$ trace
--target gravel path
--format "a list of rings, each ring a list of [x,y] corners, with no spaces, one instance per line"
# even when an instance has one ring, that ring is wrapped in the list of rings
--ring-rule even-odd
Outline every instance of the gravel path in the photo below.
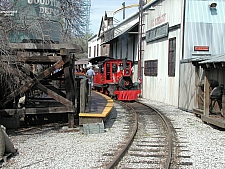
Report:
[[[174,128],[177,128],[179,142],[185,142],[186,148],[189,151],[184,154],[190,156],[189,162],[190,161],[194,164],[189,168],[198,169],[220,169],[225,168],[225,131],[221,131],[212,127],[212,126],[203,123],[201,119],[195,116],[194,114],[183,111],[172,106],[157,102],[149,100],[141,99],[141,102],[146,103],[155,107],[161,111],[163,111],[166,116],[172,120]]]
[[[103,165],[105,161],[109,161],[111,157],[103,154],[109,153],[113,150],[117,149],[120,144],[124,141],[124,134],[125,130],[123,130],[126,119],[121,113],[125,110],[119,105],[115,103],[109,118],[105,124],[106,132],[98,134],[94,134],[84,135],[81,128],[79,131],[67,132],[61,132],[61,130],[55,129],[56,130],[51,129],[41,132],[41,130],[35,134],[26,134],[26,133],[14,135],[9,135],[10,139],[18,150],[19,154],[8,161],[2,168],[13,169],[60,169],[90,169],[100,169],[105,167]],[[190,161],[194,164],[189,168],[198,169],[220,169],[225,168],[225,131],[221,131],[209,125],[205,124],[193,114],[182,111],[172,106],[157,102],[143,99],[140,99],[140,101],[154,106],[164,112],[172,121],[175,128],[177,128],[178,137],[181,142],[185,142],[188,150],[185,154],[190,156],[189,162]]]

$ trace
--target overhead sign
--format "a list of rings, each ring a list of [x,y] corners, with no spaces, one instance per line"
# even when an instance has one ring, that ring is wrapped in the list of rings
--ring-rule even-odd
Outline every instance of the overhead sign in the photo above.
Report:
[[[194,46],[194,51],[209,51],[209,46]]]
[[[38,8],[38,11],[37,12],[40,17],[47,18],[51,20],[55,20],[57,21],[59,20],[60,8],[60,1],[58,0],[27,0],[27,2],[29,5],[33,5],[36,8]]]
[[[146,42],[150,42],[161,38],[166,37],[168,36],[169,24],[170,23],[166,23],[164,24],[159,26],[155,28],[151,29],[147,31],[146,32]]]

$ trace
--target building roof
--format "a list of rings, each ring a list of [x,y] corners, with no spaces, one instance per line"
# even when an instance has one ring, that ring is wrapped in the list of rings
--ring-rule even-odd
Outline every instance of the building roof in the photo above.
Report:
[[[214,63],[216,63],[225,62],[225,54],[217,54],[219,55],[214,55],[210,57],[203,61],[199,62],[199,64]]]
[[[113,18],[114,17],[113,12],[114,11],[105,11],[105,19],[104,17],[105,21],[107,18]]]
[[[138,18],[134,18],[131,22],[127,22],[123,24],[117,25],[117,26],[112,28],[112,29],[107,30],[106,33],[107,35],[107,32],[111,33],[110,37],[106,37],[106,34],[105,37],[105,42],[102,43],[105,43],[109,42],[114,39],[115,39],[120,36],[126,33],[131,30],[136,26],[138,25],[139,21],[139,19]]]
[[[204,69],[225,69],[225,54],[219,54],[215,55],[211,55],[199,56],[191,58],[192,64],[196,66],[200,66]]]

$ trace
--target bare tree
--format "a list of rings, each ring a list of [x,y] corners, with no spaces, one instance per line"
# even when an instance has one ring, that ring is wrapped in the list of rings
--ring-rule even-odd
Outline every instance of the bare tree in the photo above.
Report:
[[[0,0],[0,85],[0,98],[5,94],[12,91],[20,85],[22,81],[26,79],[26,64],[19,62],[17,58],[18,54],[10,48],[10,43],[15,42],[28,42],[51,43],[58,43],[71,42],[71,37],[81,36],[84,34],[84,30],[85,25],[84,21],[84,13],[86,9],[83,4],[85,1],[81,0],[19,0],[21,1],[13,0]]]

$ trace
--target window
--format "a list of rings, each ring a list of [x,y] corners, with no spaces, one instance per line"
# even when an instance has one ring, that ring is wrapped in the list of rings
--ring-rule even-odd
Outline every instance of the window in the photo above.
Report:
[[[89,57],[91,57],[91,47],[89,47]]]
[[[99,56],[99,44],[97,44],[97,56]]]
[[[147,60],[149,61],[145,61],[144,66],[144,72],[145,76],[157,76],[158,64],[158,60]]]
[[[168,61],[168,75],[171,76],[175,76],[175,68],[176,62],[175,64],[176,56],[176,38],[173,38],[169,39],[169,46]]]
[[[94,58],[96,55],[96,46],[94,46]]]
[[[112,65],[112,73],[117,73],[118,67],[117,69],[117,65],[118,64],[114,63]]]

